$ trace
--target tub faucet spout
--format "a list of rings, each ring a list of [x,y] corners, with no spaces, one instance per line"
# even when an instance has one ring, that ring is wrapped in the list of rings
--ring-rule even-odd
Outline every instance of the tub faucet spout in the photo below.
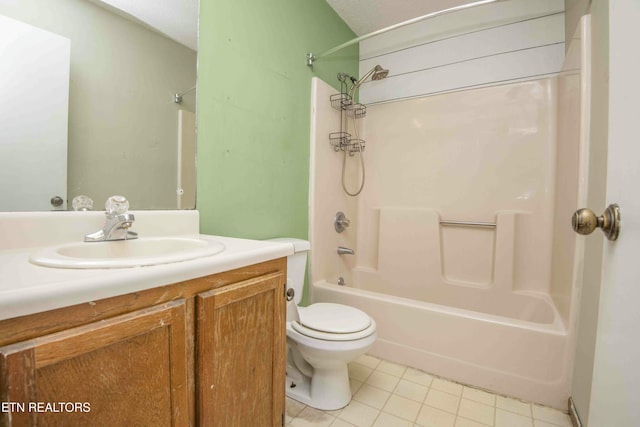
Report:
[[[337,253],[340,255],[353,255],[355,254],[353,249],[348,248],[340,246],[337,249]]]

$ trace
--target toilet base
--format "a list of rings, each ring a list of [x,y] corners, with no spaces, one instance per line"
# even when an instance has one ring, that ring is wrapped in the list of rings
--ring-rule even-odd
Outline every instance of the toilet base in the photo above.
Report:
[[[335,410],[340,409],[348,405],[352,397],[346,364],[342,367],[325,370],[314,369],[314,374],[312,378],[304,375],[294,366],[288,364],[285,387],[286,395],[291,398],[314,408],[322,410]]]

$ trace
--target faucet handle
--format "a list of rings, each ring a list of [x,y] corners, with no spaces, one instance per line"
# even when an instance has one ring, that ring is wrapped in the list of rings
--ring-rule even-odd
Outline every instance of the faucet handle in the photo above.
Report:
[[[337,233],[342,233],[350,224],[350,220],[347,219],[345,214],[343,212],[339,211],[338,213],[337,211],[334,221],[334,227]]]
[[[123,196],[116,195],[109,197],[105,203],[105,207],[106,213],[110,217],[126,213],[129,208],[129,201]]]

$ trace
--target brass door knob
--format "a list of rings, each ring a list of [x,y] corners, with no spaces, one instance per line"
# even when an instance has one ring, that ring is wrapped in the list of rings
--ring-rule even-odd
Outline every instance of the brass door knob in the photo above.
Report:
[[[613,241],[617,239],[620,229],[620,210],[618,204],[611,204],[606,209],[601,216],[597,216],[592,210],[584,208],[577,210],[572,217],[572,227],[575,232],[579,234],[586,235],[590,234],[597,228],[601,228],[607,239]]]

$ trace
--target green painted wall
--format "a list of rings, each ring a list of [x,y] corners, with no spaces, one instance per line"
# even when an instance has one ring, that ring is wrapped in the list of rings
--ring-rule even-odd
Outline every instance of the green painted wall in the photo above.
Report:
[[[197,208],[200,212],[201,233],[260,239],[282,236],[308,238],[308,201],[310,102],[311,78],[317,76],[337,87],[336,74],[341,71],[357,76],[358,52],[356,45],[316,62],[312,71],[305,64],[305,54],[310,51],[318,53],[356,37],[324,0],[205,0],[200,6],[198,61],[197,140]]]

